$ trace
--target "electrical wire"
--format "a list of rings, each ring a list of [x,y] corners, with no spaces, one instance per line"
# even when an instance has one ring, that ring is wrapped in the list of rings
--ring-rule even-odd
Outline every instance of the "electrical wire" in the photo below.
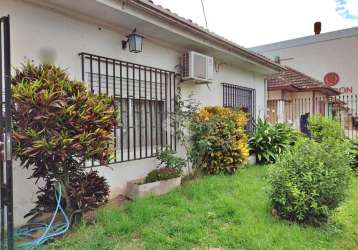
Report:
[[[206,13],[203,0],[201,0],[202,9],[205,21],[206,27],[207,30],[208,28],[208,24],[207,20]]]
[[[55,188],[55,197],[57,204],[50,222],[49,224],[41,223],[31,223],[20,228],[16,232],[16,236],[21,237],[31,237],[33,232],[43,230],[44,232],[41,237],[32,241],[20,244],[18,247],[26,249],[33,249],[58,236],[63,234],[67,232],[70,226],[70,221],[61,205],[62,192],[60,183],[58,186],[58,192]],[[53,224],[56,218],[59,211],[60,211],[64,218],[65,222],[58,224]]]

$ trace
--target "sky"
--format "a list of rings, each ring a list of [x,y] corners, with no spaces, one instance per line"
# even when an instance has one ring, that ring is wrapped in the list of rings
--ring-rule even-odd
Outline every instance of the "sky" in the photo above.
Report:
[[[313,35],[313,23],[317,21],[322,21],[322,33],[342,29],[358,26],[358,0],[203,0],[207,18],[209,31],[210,30],[243,46],[249,47],[291,39],[299,37]],[[168,8],[172,11],[205,27],[205,21],[201,5],[201,0],[154,0],[154,2]]]

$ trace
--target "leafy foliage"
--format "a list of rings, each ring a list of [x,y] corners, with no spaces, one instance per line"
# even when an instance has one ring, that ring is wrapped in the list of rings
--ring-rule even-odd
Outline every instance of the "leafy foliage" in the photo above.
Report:
[[[113,129],[117,126],[117,114],[113,98],[94,94],[88,91],[84,83],[79,81],[71,80],[65,71],[58,67],[51,65],[34,65],[29,63],[17,70],[12,80],[13,105],[12,109],[14,130],[13,136],[14,146],[14,152],[17,158],[21,160],[22,166],[27,169],[33,168],[32,178],[43,179],[46,183],[45,191],[54,182],[60,182],[64,187],[64,196],[66,200],[66,209],[73,211],[79,208],[92,207],[85,204],[77,206],[85,200],[69,200],[76,197],[72,197],[70,192],[74,185],[71,180],[84,176],[83,163],[90,159],[96,160],[103,164],[107,164],[112,157],[113,149],[111,143]],[[43,202],[44,210],[50,209],[48,202]],[[92,188],[97,189],[106,185],[101,184]],[[81,186],[85,189],[90,186]],[[102,190],[104,194],[109,192]],[[38,202],[41,203],[41,197]]]
[[[237,170],[239,164],[243,164],[246,162],[249,155],[247,134],[245,132],[245,127],[247,120],[246,114],[244,112],[218,106],[208,106],[200,109],[190,125],[192,149],[190,153],[190,157],[194,165],[203,171],[208,174],[217,174],[221,172],[231,174]]]
[[[157,158],[160,162],[159,167],[173,168],[181,172],[182,170],[186,165],[186,161],[183,159],[175,155],[177,153],[174,151],[169,149],[165,149],[159,154]]]
[[[344,199],[350,176],[348,142],[329,138],[319,143],[311,139],[301,138],[292,148],[284,153],[275,165],[271,167],[270,180],[272,186],[270,197],[273,207],[277,212],[280,217],[297,222],[319,225],[327,221],[332,210],[338,207]]]
[[[157,181],[166,180],[179,177],[181,175],[181,171],[175,168],[163,167],[161,168],[152,170],[146,177],[144,182],[147,183],[155,182]]]
[[[274,125],[269,124],[266,120],[258,119],[254,135],[250,138],[249,142],[251,150],[255,153],[257,158],[258,163],[272,163],[276,162],[278,156],[281,154],[290,146],[296,141],[300,134],[299,132],[291,128],[287,125],[283,123],[277,123]]]
[[[176,135],[179,142],[181,146],[183,146],[187,156],[188,156],[186,160],[189,172],[192,170],[193,161],[192,163],[191,153],[193,149],[191,141],[191,135],[192,131],[189,129],[191,124],[195,118],[196,114],[198,111],[199,103],[191,97],[190,95],[188,99],[183,99],[180,86],[177,89],[175,100],[175,112],[171,116],[171,121],[172,125],[176,128]]]
[[[86,173],[82,173],[70,177],[70,188],[68,192],[71,202],[71,206],[79,210],[83,210],[94,209],[102,204],[107,201],[109,193],[109,186],[105,178],[101,176],[99,176],[97,171],[91,171]]]
[[[186,166],[186,160],[183,159],[175,155],[177,153],[174,151],[169,149],[165,149],[156,157],[159,161],[158,169],[156,169],[150,172],[146,177],[144,182],[147,183],[163,180],[165,180],[178,177],[180,176],[182,172],[182,168]]]
[[[67,191],[71,202],[70,207],[78,211],[82,211],[91,210],[96,208],[107,201],[109,193],[109,186],[105,178],[98,175],[98,171],[91,171],[86,173],[82,172],[70,176],[70,182]],[[55,186],[53,182],[48,181],[44,187],[41,187],[37,193],[38,200],[36,202],[36,207],[29,212],[25,217],[31,216],[35,214],[44,213],[48,213],[52,212],[56,204],[54,194],[55,190]],[[67,207],[66,200],[62,199],[62,203],[63,207]]]
[[[309,128],[311,138],[318,142],[320,142],[325,139],[329,138],[338,139],[343,139],[344,137],[344,133],[340,123],[333,118],[329,117],[327,117],[317,114],[319,115],[314,115],[309,117],[308,120],[308,130]]]
[[[358,175],[358,138],[356,137],[350,140],[350,155],[352,160],[351,163],[351,167],[354,172]]]

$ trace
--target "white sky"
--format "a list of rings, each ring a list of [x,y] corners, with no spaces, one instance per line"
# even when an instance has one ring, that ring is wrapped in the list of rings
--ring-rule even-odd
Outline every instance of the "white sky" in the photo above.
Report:
[[[248,47],[286,40],[304,36],[313,35],[313,23],[316,21],[322,21],[322,32],[326,32],[358,26],[358,0],[203,0],[205,6],[209,29],[214,32],[231,40],[241,45]],[[200,25],[205,26],[200,0],[154,0],[155,3],[171,10],[184,17],[192,20]],[[336,9],[337,6],[342,8],[338,11]],[[336,1],[342,3],[337,5]]]

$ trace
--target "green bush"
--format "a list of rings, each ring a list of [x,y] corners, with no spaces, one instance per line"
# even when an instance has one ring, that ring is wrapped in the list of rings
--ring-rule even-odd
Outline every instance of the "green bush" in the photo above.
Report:
[[[178,177],[181,175],[181,172],[178,170],[174,168],[163,167],[163,168],[156,169],[150,172],[146,177],[144,182],[147,183],[155,182],[157,181],[166,180]]]
[[[176,152],[170,149],[165,149],[159,154],[157,158],[159,161],[160,162],[159,167],[173,168],[181,172],[182,170],[186,165],[186,161],[182,158],[175,155],[176,153]]]
[[[291,128],[287,125],[283,123],[278,123],[274,125],[269,124],[268,122],[261,119],[259,119],[256,125],[256,129],[254,135],[250,138],[249,143],[251,151],[256,154],[257,162],[262,164],[267,163],[272,163],[276,162],[277,157],[296,141],[300,134],[298,131]]]
[[[211,174],[212,175],[221,173],[232,174],[242,165],[246,163],[249,155],[248,140],[245,129],[247,121],[247,114],[239,110],[218,106],[208,106],[200,109],[195,115],[193,120],[190,125],[191,136],[190,138],[192,145],[190,152],[190,159],[195,168],[207,174]]]
[[[146,177],[144,181],[146,183],[154,182],[156,181],[165,180],[178,177],[180,176],[182,172],[182,167],[183,169],[186,165],[186,161],[180,157],[176,156],[176,152],[170,149],[165,149],[157,156],[158,162],[159,160],[158,168],[150,172]]]
[[[320,142],[325,139],[330,138],[339,139],[343,139],[344,137],[344,133],[340,123],[333,118],[327,117],[325,117],[321,115],[313,115],[308,118],[308,129],[310,133],[311,138],[318,142]]]
[[[315,225],[319,225],[327,221],[332,210],[338,207],[340,203],[344,200],[345,192],[349,182],[350,171],[349,164],[349,146],[347,141],[328,138],[321,143],[306,138],[302,138],[283,155],[282,155],[276,164],[270,168],[269,180],[272,186],[270,193],[270,197],[273,207],[281,218],[283,218],[301,223],[305,223]]]

